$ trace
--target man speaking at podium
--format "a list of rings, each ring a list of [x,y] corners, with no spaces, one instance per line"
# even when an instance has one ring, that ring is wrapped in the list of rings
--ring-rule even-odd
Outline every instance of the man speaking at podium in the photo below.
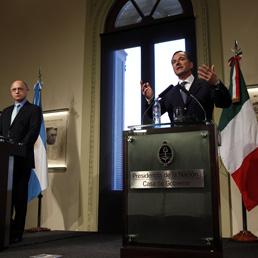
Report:
[[[173,69],[179,80],[178,84],[175,86],[172,85],[159,94],[161,109],[161,115],[167,111],[172,124],[174,121],[174,114],[176,109],[180,108],[183,112],[185,117],[195,122],[208,121],[212,120],[212,115],[214,106],[222,108],[228,108],[231,104],[231,98],[227,89],[224,85],[218,78],[214,70],[214,66],[209,67],[206,65],[202,65],[198,70],[198,78],[195,78],[192,73],[193,65],[190,54],[184,51],[178,51],[173,54],[171,62]],[[151,86],[148,82],[141,82],[141,90],[147,101],[146,108],[148,116],[152,115],[150,105],[152,105],[154,96]]]
[[[24,144],[26,151],[26,157],[21,157],[15,156],[14,159],[13,180],[12,201],[10,237],[10,242],[12,243],[21,241],[24,230],[27,209],[28,191],[28,183],[31,173],[31,169],[35,167],[34,160],[34,144],[37,139],[39,134],[42,116],[41,108],[27,101],[27,95],[29,90],[28,86],[24,81],[16,80],[10,85],[10,94],[14,101],[14,105],[8,107],[4,109],[0,118],[0,135],[10,139],[11,142]]]

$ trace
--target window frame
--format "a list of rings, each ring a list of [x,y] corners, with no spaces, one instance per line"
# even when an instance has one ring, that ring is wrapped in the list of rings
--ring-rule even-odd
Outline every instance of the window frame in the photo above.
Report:
[[[176,20],[164,21],[146,26],[140,26],[135,28],[120,30],[115,33],[113,32],[103,33],[101,36],[101,85],[100,108],[100,170],[99,193],[99,230],[105,232],[115,232],[117,233],[122,231],[122,209],[123,203],[121,191],[112,191],[112,186],[113,152],[112,148],[114,139],[113,130],[113,116],[114,112],[113,108],[114,80],[115,76],[111,69],[113,60],[112,54],[115,50],[128,48],[138,46],[142,46],[141,57],[141,75],[143,80],[148,80],[153,86],[155,82],[154,71],[154,44],[156,43],[183,38],[186,38],[186,50],[192,53],[194,62],[196,62],[195,17],[188,18],[182,17]],[[142,115],[144,111],[144,98],[142,95],[142,110]],[[109,214],[107,216],[107,206]]]

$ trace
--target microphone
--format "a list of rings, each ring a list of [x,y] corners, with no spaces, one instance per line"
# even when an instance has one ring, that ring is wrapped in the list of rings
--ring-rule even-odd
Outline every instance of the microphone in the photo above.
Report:
[[[207,115],[205,110],[204,108],[198,99],[181,85],[179,83],[179,89],[184,92],[187,96],[189,96],[196,101],[196,102],[202,110],[204,114],[204,121],[207,125],[208,121],[207,120]]]
[[[158,95],[158,98],[163,98],[168,91],[175,86],[171,84],[172,85],[170,85],[163,91]]]

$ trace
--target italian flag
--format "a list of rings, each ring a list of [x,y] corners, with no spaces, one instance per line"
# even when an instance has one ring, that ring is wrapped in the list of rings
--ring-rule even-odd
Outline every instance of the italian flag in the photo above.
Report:
[[[219,123],[219,129],[221,132],[221,142],[220,153],[222,161],[225,167],[232,176],[242,195],[243,202],[247,210],[249,211],[258,205],[258,140],[257,119],[246,86],[239,64],[240,58],[240,54],[237,54],[228,61],[231,68],[230,75],[230,85],[229,90],[232,97],[232,106],[226,109],[223,109]]]

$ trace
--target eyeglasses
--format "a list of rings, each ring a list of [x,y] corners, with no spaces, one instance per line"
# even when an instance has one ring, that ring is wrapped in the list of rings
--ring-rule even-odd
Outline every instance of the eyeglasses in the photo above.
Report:
[[[26,88],[19,87],[17,88],[11,88],[11,92],[22,91],[26,90],[24,89]]]

